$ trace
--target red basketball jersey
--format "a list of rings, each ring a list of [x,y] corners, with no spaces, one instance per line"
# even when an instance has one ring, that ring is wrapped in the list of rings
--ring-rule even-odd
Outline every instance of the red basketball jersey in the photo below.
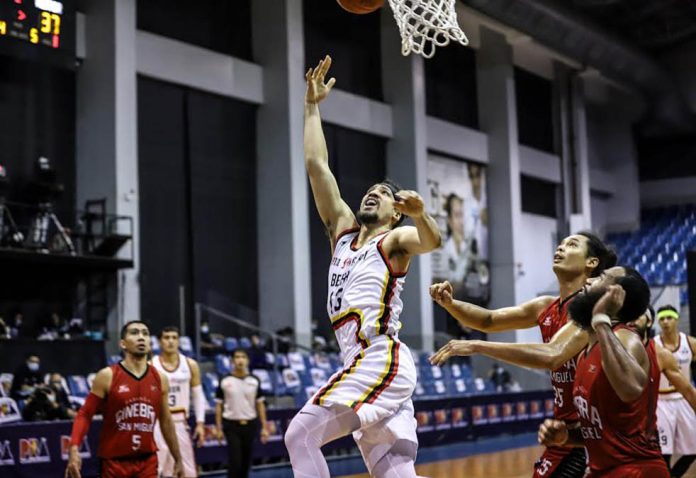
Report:
[[[573,390],[573,384],[575,379],[576,363],[576,359],[573,358],[558,368],[550,373],[551,382],[554,390],[554,418],[568,422],[578,422],[577,412],[572,402]],[[568,305],[573,296],[562,302],[560,297],[553,301],[538,317],[538,323],[544,343],[548,343],[552,338],[568,321]]]
[[[154,367],[148,365],[145,373],[139,378],[135,377],[119,363],[111,366],[113,374],[112,382],[104,405],[103,422],[99,443],[98,456],[106,459],[135,457],[157,452],[157,447],[154,438],[154,429],[160,414],[162,395],[162,388],[160,376]]]
[[[620,465],[632,462],[662,458],[657,436],[656,413],[660,373],[653,341],[650,341],[646,347],[650,363],[649,380],[640,397],[631,403],[625,403],[619,398],[602,369],[601,346],[597,343],[590,349],[579,354],[574,391],[574,403],[578,411],[582,434],[589,457],[590,467],[594,473],[605,471]],[[622,324],[614,327],[614,330],[624,329],[633,330]]]

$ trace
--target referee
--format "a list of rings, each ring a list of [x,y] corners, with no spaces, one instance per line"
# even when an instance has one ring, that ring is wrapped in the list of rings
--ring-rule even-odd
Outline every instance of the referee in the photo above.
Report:
[[[260,389],[259,379],[248,372],[249,357],[246,351],[242,349],[236,349],[233,354],[233,370],[220,381],[216,396],[216,421],[218,436],[221,440],[224,433],[228,449],[228,478],[248,478],[253,452],[253,445],[255,436],[261,426],[260,441],[265,444],[268,439],[264,399],[259,395]]]

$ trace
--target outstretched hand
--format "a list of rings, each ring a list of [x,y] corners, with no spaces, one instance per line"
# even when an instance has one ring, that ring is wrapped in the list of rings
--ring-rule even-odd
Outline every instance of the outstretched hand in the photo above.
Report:
[[[453,300],[453,287],[449,281],[445,281],[443,282],[434,284],[430,286],[429,291],[431,297],[439,306],[445,307],[451,305]]]
[[[608,289],[595,305],[593,309],[593,316],[597,314],[605,314],[611,317],[615,317],[616,315],[622,307],[625,299],[626,293],[624,289],[619,285],[615,285],[608,286]]]
[[[432,365],[442,366],[449,358],[456,356],[468,356],[476,353],[475,349],[474,349],[476,341],[460,340],[452,340],[449,342],[428,359]]]
[[[330,92],[336,81],[335,78],[331,78],[325,83],[324,81],[327,73],[331,65],[332,61],[331,57],[328,55],[320,61],[317,67],[309,69],[306,74],[307,90],[306,88],[305,102],[309,104],[317,104],[327,97],[328,93]]]

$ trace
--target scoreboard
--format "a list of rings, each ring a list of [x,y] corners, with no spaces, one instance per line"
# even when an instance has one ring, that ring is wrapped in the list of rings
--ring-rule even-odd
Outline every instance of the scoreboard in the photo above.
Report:
[[[21,59],[49,63],[70,68],[74,67],[75,61],[75,13],[74,0],[0,0],[0,55],[12,56]]]

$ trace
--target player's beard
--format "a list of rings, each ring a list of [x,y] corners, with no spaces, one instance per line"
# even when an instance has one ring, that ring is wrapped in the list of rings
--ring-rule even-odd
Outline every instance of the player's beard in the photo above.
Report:
[[[586,293],[582,293],[575,297],[568,306],[568,311],[571,318],[581,329],[590,329],[594,306],[604,294],[606,290],[600,290],[598,291],[591,291]]]
[[[379,219],[377,212],[368,212],[361,210],[357,213],[357,218],[360,224],[372,225],[377,223]]]
[[[648,326],[646,322],[646,325],[642,328],[636,324],[635,326],[636,330],[639,334],[641,336],[642,340],[644,343],[648,341],[653,337],[653,333],[652,326]]]

